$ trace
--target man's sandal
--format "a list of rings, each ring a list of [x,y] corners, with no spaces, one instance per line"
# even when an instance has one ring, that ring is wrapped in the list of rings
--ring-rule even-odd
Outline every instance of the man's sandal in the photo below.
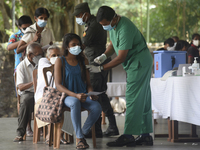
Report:
[[[85,139],[83,138],[82,140],[86,146],[88,149],[89,147],[89,146]]]
[[[88,147],[83,140],[81,140],[77,143],[76,148],[78,150],[82,150],[88,148]]]
[[[16,138],[12,141],[14,142],[18,142],[23,141],[23,140],[22,136],[16,136]]]

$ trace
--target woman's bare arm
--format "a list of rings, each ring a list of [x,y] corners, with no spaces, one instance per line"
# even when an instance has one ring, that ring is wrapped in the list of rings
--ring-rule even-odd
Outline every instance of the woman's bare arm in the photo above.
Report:
[[[61,92],[63,92],[70,96],[76,97],[76,93],[73,92],[69,90],[64,86],[62,84],[62,69],[63,67],[61,58],[58,58],[56,61],[55,65],[54,66],[54,75],[56,88]]]

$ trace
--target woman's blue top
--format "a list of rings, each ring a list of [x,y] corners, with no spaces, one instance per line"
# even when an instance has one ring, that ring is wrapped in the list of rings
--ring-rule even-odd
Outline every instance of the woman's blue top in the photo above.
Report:
[[[83,79],[82,81],[81,73],[81,69],[79,63],[75,66],[73,66],[69,65],[64,56],[63,55],[61,59],[62,61],[62,65],[63,63],[63,59],[64,57],[65,69],[65,87],[69,90],[75,93],[87,93],[86,83],[84,83]]]

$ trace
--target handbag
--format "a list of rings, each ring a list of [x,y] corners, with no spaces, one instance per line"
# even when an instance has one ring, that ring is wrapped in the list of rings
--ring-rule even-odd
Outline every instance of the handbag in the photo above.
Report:
[[[53,88],[53,82],[52,82],[51,81],[53,77],[53,73],[54,71],[53,69],[52,75],[50,81],[52,84],[52,86],[48,86],[44,87],[42,100],[40,104],[36,113],[36,116],[39,120],[50,123],[56,123],[61,121],[62,117],[63,102],[66,96],[67,96],[66,93],[58,91],[57,89]],[[64,81],[65,73],[64,68],[65,70],[65,65],[63,57],[61,57],[61,59],[63,63],[63,70],[62,68],[63,74],[62,78],[63,86],[65,82]]]

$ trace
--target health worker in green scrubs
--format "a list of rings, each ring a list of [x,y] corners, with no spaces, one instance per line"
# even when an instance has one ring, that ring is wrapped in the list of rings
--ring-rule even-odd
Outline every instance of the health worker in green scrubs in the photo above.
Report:
[[[97,21],[103,26],[104,30],[109,30],[110,38],[110,43],[105,52],[101,55],[95,58],[93,62],[100,64],[100,66],[86,65],[90,72],[100,72],[104,70],[108,70],[122,63],[123,67],[127,73],[126,106],[127,107],[125,120],[124,133],[118,138],[115,141],[107,143],[107,146],[113,147],[124,146],[147,145],[153,145],[153,141],[151,136],[148,134],[152,132],[152,118],[151,99],[150,82],[152,66],[153,60],[144,38],[140,31],[137,28],[129,19],[123,16],[116,14],[114,10],[107,6],[103,6],[98,9],[97,15]],[[103,65],[101,65],[106,59],[110,57],[115,51],[118,56],[108,63]],[[136,139],[131,135],[139,135]]]

